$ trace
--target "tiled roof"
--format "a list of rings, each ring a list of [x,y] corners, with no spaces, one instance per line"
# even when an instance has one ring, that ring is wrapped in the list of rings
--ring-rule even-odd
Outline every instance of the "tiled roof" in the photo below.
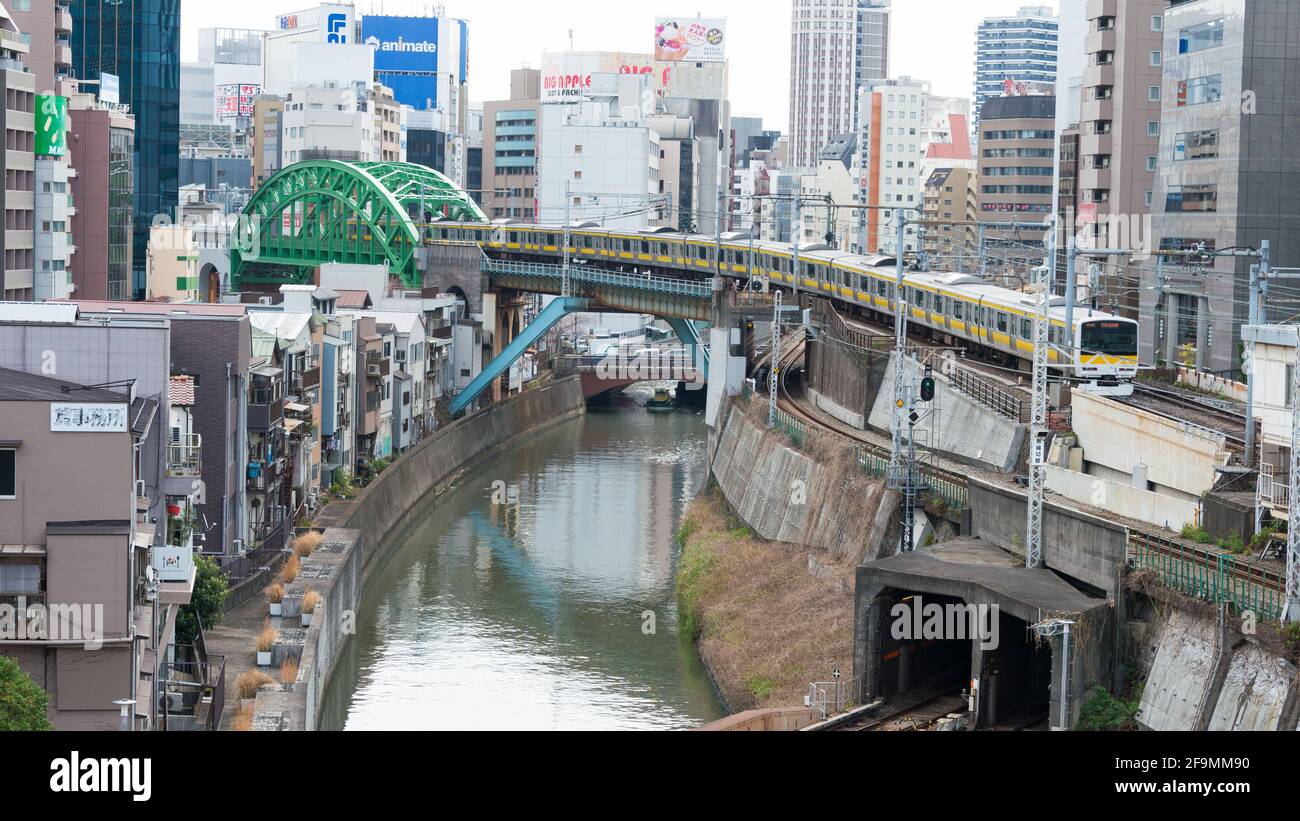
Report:
[[[171,376],[169,388],[170,403],[174,406],[183,406],[192,407],[195,403],[194,380],[192,376]]]

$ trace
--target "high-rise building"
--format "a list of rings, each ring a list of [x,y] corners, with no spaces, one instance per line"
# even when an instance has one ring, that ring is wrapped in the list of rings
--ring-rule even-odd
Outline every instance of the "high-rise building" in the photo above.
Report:
[[[0,165],[5,181],[4,230],[0,240],[3,261],[0,265],[0,298],[7,300],[31,299],[34,295],[34,171],[36,82],[34,76],[24,69],[29,50],[27,39],[0,3],[0,89],[4,95],[0,111],[7,151],[0,152]]]
[[[1081,109],[1076,188],[1079,212],[1073,229],[1082,247],[1113,248],[1130,246],[1137,237],[1130,236],[1134,219],[1151,212],[1159,128],[1151,126],[1160,120],[1162,89],[1163,12],[1169,5],[1168,0],[1119,0],[1114,4],[1093,3],[1088,5],[1087,65],[1085,69]],[[1138,297],[1131,284],[1125,285],[1127,259],[1111,257],[1096,259],[1102,271],[1101,289],[1116,301],[1114,306],[1136,313]],[[1124,231],[1111,230],[1122,223]]]
[[[61,92],[59,82],[64,78],[71,76],[73,66],[70,41],[72,32],[71,0],[45,0],[34,2],[6,2],[17,28],[26,35],[30,44],[30,50],[25,60],[28,69],[35,75],[38,92]]]
[[[535,216],[537,205],[537,160],[539,155],[541,72],[535,69],[523,68],[511,71],[511,94],[509,100],[489,101],[484,104],[484,117],[482,206],[485,214],[493,218],[514,218],[530,222]]]
[[[157,215],[175,216],[179,184],[180,62],[180,0],[73,0],[72,58],[76,77],[98,81],[103,73],[118,77],[121,103],[128,104],[136,120],[133,163],[135,190],[133,230],[133,294],[143,294],[149,229]]]
[[[958,159],[970,160],[967,135],[954,135],[954,116],[959,127],[964,129],[969,105],[967,100],[931,95],[929,82],[902,77],[895,79],[874,81],[859,91],[860,107],[864,114],[858,130],[859,171],[854,201],[875,205],[912,209],[921,208],[925,185],[935,165],[926,165],[932,142],[951,147],[942,152],[950,166]],[[893,253],[897,243],[892,214],[878,210],[859,211],[854,217],[857,224],[857,244],[867,251]],[[910,225],[905,231],[905,248],[914,251],[917,247],[917,232]]]
[[[979,156],[978,194],[979,220],[986,223],[1040,223],[1052,213],[1056,143],[1054,96],[1026,94],[991,98],[984,103],[978,144]],[[985,249],[991,260],[989,269],[1013,276],[1023,276],[1030,267],[1041,264],[1044,253],[1041,232],[1023,232],[1008,230],[988,239]]]
[[[1058,21],[1052,9],[1046,6],[1028,6],[1020,9],[1014,16],[985,18],[978,28],[973,98],[975,119],[973,127],[978,135],[983,104],[989,99],[1016,92],[1015,84],[1054,85],[1056,78],[1058,38]]]
[[[838,135],[855,132],[858,90],[871,81],[888,77],[889,3],[885,0],[792,0],[790,128],[791,140],[790,164],[808,168],[815,166],[820,150]]]
[[[72,164],[77,172],[69,184],[76,210],[70,222],[77,249],[70,262],[75,296],[82,299],[127,301],[131,296],[133,249],[132,237],[134,190],[134,154],[135,122],[131,115],[118,106],[101,102],[93,93],[72,94],[70,105],[72,129]]]
[[[1269,240],[1273,269],[1300,266],[1300,192],[1294,158],[1300,155],[1300,133],[1295,126],[1296,106],[1289,78],[1300,76],[1300,39],[1286,34],[1300,26],[1300,11],[1291,0],[1195,0],[1170,6],[1163,14],[1163,72],[1161,114],[1149,127],[1159,131],[1150,244],[1166,250],[1204,250],[1200,256],[1166,260],[1160,272],[1154,260],[1142,263],[1140,355],[1143,361],[1177,362],[1187,355],[1198,368],[1226,375],[1241,375],[1240,328],[1248,319],[1250,266],[1258,260],[1243,256],[1215,256],[1224,249],[1256,249]],[[1290,321],[1297,311],[1294,279],[1279,277],[1270,292],[1262,322]]]

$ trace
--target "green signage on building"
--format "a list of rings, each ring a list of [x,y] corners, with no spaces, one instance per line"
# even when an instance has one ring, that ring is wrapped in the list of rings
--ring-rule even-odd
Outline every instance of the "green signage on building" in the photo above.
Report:
[[[48,95],[37,95],[35,99],[36,120],[35,151],[36,155],[60,157],[66,154],[66,136],[69,130],[68,113],[68,101],[67,97]]]

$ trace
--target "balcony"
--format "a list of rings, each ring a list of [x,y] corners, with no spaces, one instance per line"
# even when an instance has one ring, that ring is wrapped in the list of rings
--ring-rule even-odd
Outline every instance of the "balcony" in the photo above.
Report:
[[[181,477],[197,477],[201,475],[202,469],[202,442],[200,434],[184,434],[178,439],[173,439],[168,446],[168,456],[166,470],[168,476]]]
[[[286,459],[282,456],[270,462],[250,461],[246,468],[246,489],[251,492],[263,493],[274,490],[285,472]]]
[[[306,391],[319,386],[321,382],[321,370],[320,366],[316,366],[299,373],[295,373],[291,378],[290,384],[291,390],[294,394],[300,395]]]
[[[284,401],[282,397],[272,398],[272,394],[266,394],[255,390],[251,392],[247,412],[248,428],[253,431],[267,431],[282,424],[284,413]]]

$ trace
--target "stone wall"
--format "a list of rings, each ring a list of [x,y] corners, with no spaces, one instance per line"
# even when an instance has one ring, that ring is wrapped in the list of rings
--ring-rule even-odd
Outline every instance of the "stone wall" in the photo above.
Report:
[[[866,476],[855,464],[849,446],[825,441],[805,442],[800,450],[782,433],[769,431],[746,414],[743,402],[737,401],[724,408],[725,425],[720,433],[711,468],[713,474],[732,508],[749,527],[765,539],[826,549],[833,557],[848,557],[856,561],[873,559],[888,538],[898,506],[898,494],[885,490],[882,483]]]

